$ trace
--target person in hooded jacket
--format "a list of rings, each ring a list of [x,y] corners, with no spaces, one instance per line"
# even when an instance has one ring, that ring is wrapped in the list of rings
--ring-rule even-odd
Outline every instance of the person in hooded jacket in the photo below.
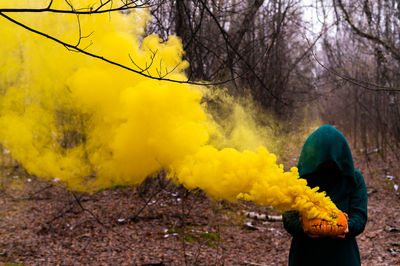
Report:
[[[298,166],[300,177],[306,179],[308,184],[312,188],[318,186],[320,191],[326,191],[327,194],[340,210],[348,215],[348,227],[345,234],[334,237],[322,237],[318,235],[312,235],[304,231],[302,225],[298,212],[294,211],[288,211],[283,214],[283,220],[284,226],[288,233],[293,236],[289,256],[289,265],[321,265],[350,266],[361,265],[360,254],[356,240],[356,236],[363,232],[367,221],[367,191],[363,176],[358,170],[354,169],[352,155],[348,144],[342,133],[330,125],[324,125],[311,134],[305,142],[300,155]]]

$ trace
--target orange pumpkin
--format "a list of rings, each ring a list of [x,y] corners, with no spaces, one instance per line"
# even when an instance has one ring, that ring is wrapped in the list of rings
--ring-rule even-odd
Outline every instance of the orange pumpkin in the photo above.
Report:
[[[302,219],[303,230],[308,233],[323,236],[335,236],[343,234],[347,228],[348,224],[348,219],[346,215],[341,211],[339,211],[339,216],[338,216],[336,224],[333,223],[323,219]]]

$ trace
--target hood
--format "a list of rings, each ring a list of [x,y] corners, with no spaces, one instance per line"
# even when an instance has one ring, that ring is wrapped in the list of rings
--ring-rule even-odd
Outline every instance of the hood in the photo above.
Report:
[[[343,175],[348,177],[353,182],[355,182],[353,160],[350,148],[346,139],[342,133],[335,128],[329,125],[324,125],[311,134],[303,145],[298,164],[299,173],[301,177],[312,173],[316,171],[320,165],[326,162],[333,161],[337,166],[339,170]]]

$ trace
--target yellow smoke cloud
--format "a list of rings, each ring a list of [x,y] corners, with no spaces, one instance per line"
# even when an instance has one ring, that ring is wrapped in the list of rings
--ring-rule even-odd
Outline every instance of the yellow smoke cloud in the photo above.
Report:
[[[3,75],[0,81],[0,140],[23,165],[29,173],[51,180],[55,178],[60,180],[71,190],[92,192],[117,185],[139,185],[146,177],[163,169],[168,171],[168,177],[184,185],[189,189],[200,188],[213,198],[232,200],[239,199],[250,200],[258,204],[275,206],[279,211],[296,210],[308,217],[330,218],[319,211],[322,207],[334,216],[337,212],[335,205],[323,193],[319,193],[306,186],[306,181],[299,178],[296,167],[285,173],[282,165],[276,164],[276,156],[268,152],[264,145],[269,135],[260,129],[242,105],[233,104],[233,111],[229,119],[216,121],[208,111],[208,106],[202,100],[214,93],[203,87],[153,80],[68,50],[42,37],[32,34],[0,17],[0,32],[2,36],[0,47],[0,70]],[[145,25],[150,18],[146,10],[138,9],[125,15],[121,13],[86,15],[78,16],[83,38],[80,45],[89,51],[126,65],[156,77],[161,76],[177,80],[187,80],[184,71],[188,63],[182,60],[183,51],[180,39],[171,35],[165,43],[154,34],[143,38]],[[77,43],[79,34],[77,16],[68,14],[24,13],[9,16],[70,43]],[[45,7],[48,1],[19,1],[10,5],[10,1],[0,0],[0,7]],[[76,9],[93,6],[94,1],[71,1]],[[68,9],[65,1],[54,1],[53,8]]]

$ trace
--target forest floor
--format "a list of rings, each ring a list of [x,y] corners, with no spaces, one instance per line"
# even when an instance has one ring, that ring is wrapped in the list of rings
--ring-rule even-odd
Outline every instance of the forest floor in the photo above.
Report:
[[[3,159],[0,183],[0,264],[47,265],[76,265],[80,264],[105,265],[287,265],[287,261],[291,239],[280,221],[264,221],[245,217],[244,211],[252,211],[274,214],[273,210],[243,202],[230,203],[210,200],[202,192],[190,193],[181,187],[173,185],[160,175],[137,187],[108,189],[95,194],[70,193],[55,183],[46,182],[28,175],[10,159]],[[365,232],[357,237],[363,265],[400,265],[400,224],[399,191],[394,187],[400,183],[400,173],[399,166],[389,159],[382,160],[380,156],[372,154],[369,162],[362,156],[355,154],[355,164],[363,173],[368,187],[369,201],[368,207],[369,217]]]

